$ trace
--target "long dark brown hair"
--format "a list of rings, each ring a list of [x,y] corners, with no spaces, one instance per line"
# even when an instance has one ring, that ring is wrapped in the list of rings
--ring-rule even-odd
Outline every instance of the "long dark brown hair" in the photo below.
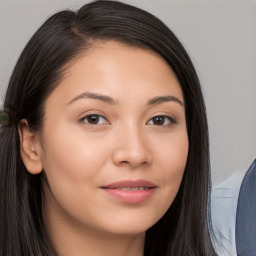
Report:
[[[208,132],[205,106],[198,78],[190,58],[177,38],[160,20],[147,12],[132,6],[116,1],[96,1],[80,8],[77,12],[69,10],[56,13],[45,22],[32,37],[23,51],[16,65],[10,80],[3,107],[15,114],[12,125],[2,128],[0,135],[0,256],[35,256],[58,255],[47,233],[42,215],[42,179],[44,174],[32,175],[27,171],[21,159],[19,138],[17,126],[20,119],[26,119],[31,129],[39,132],[43,122],[45,100],[58,84],[62,78],[66,65],[73,59],[78,57],[98,41],[102,42],[112,40],[143,49],[149,49],[162,57],[169,65],[175,73],[178,79],[184,95],[187,129],[189,141],[189,152],[183,180],[177,195],[174,201],[164,216],[152,227],[146,232],[145,251],[144,256],[183,256],[216,255],[211,244],[211,228],[208,208],[210,183]]]

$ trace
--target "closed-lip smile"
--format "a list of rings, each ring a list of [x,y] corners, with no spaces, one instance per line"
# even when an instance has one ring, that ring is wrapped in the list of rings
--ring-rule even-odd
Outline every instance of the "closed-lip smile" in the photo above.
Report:
[[[118,181],[113,183],[102,186],[100,188],[112,196],[121,201],[127,203],[133,204],[137,204],[145,201],[151,197],[154,193],[157,187],[153,182],[146,180],[121,180],[123,181]]]

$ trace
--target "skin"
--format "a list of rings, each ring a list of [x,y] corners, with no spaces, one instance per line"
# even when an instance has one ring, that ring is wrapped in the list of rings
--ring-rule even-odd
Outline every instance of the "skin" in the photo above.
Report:
[[[185,169],[189,145],[188,141],[182,91],[174,73],[165,61],[158,55],[148,50],[131,47],[120,43],[110,41],[96,44],[78,59],[72,61],[59,85],[46,100],[44,121],[42,130],[38,133],[30,131],[25,120],[20,123],[21,153],[24,162],[29,172],[36,174],[44,170],[48,181],[44,186],[44,216],[51,238],[61,255],[83,256],[88,255],[100,256],[105,255],[142,256],[146,231],[162,217],[171,205],[178,191]],[[151,197],[144,201],[136,204],[127,203],[105,192],[101,186],[122,180],[137,180],[142,179],[153,182],[157,187]],[[113,102],[91,97],[91,93],[111,97]],[[172,96],[162,99],[151,102],[155,97]]]

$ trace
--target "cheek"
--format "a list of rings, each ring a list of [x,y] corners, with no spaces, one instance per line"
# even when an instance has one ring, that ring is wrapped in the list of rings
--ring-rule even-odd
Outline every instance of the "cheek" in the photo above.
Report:
[[[43,165],[49,186],[50,190],[46,189],[46,211],[60,217],[69,214],[77,219],[84,219],[83,214],[88,211],[91,207],[89,203],[95,192],[97,192],[97,185],[100,183],[97,179],[106,161],[108,152],[100,149],[104,149],[104,145],[99,147],[99,143],[94,143],[81,134],[76,133],[72,136],[68,136],[60,131],[53,134],[45,140],[45,146],[46,152],[43,156]]]
[[[173,175],[183,173],[186,165],[188,153],[189,145],[187,134],[186,130],[185,129],[180,131],[180,132],[175,134],[171,134],[169,137],[164,140],[162,140],[162,146],[159,146],[158,149],[159,162],[162,166],[162,167],[165,171],[164,173],[167,177]]]
[[[161,181],[164,188],[162,198],[163,202],[162,203],[166,205],[168,210],[175,197],[179,189],[182,179],[186,165],[188,153],[189,146],[188,139],[185,132],[184,135],[176,138],[172,138],[171,142],[167,143],[162,147],[162,151],[159,155],[159,165],[161,169],[162,177]]]
[[[69,174],[75,174],[76,166],[77,166],[79,170],[84,171],[87,165],[90,165],[91,162],[98,162],[94,159],[99,159],[99,155],[105,154],[103,150],[101,153],[99,145],[100,138],[90,138],[93,136],[89,136],[81,129],[77,129],[77,124],[72,126],[65,123],[63,124],[60,123],[59,127],[53,128],[51,134],[48,133],[44,139],[43,137],[45,151],[43,157],[46,163],[54,165],[54,164],[59,165],[62,169],[66,170],[70,169],[71,173]]]
[[[64,194],[71,194],[75,195],[81,189],[86,189],[85,183],[86,184],[94,183],[97,176],[108,157],[106,150],[100,150],[105,146],[101,147],[96,143],[91,143],[90,139],[81,134],[77,131],[73,133],[69,131],[68,133],[63,129],[57,129],[49,136],[44,141],[45,152],[42,157],[43,167],[45,171],[50,187],[57,192]],[[70,136],[66,135],[70,134]]]

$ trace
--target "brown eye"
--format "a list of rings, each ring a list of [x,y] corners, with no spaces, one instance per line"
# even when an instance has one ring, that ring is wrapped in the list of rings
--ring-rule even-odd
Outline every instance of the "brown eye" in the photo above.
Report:
[[[106,119],[103,116],[95,114],[91,114],[93,115],[89,115],[83,118],[83,121],[86,123],[93,125],[98,125],[108,123]]]
[[[153,124],[156,125],[164,125],[165,121],[165,117],[161,116],[157,116],[158,117],[154,117],[152,120]]]
[[[176,123],[176,122],[174,118],[169,116],[156,116],[152,118],[147,122],[148,125],[152,125],[163,126],[168,125],[172,123]]]

